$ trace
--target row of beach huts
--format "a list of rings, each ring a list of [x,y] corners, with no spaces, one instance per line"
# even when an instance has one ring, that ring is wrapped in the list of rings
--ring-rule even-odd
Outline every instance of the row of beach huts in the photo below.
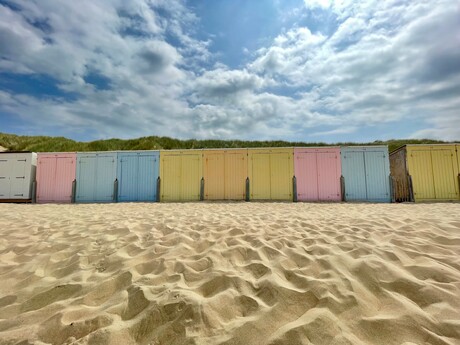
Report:
[[[140,151],[51,153],[13,152],[0,153],[0,202],[72,203],[182,201],[217,200],[233,200],[326,201],[399,202],[404,201],[460,201],[460,144],[440,145],[406,145],[389,154],[387,146],[296,148],[222,149]]]

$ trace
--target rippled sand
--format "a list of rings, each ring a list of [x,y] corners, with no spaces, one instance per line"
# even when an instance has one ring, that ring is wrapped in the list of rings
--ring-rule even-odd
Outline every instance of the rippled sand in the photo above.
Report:
[[[460,204],[426,204],[416,205],[252,203],[192,203],[184,204],[36,205],[0,204],[0,344],[265,344],[354,344],[424,344],[460,344]]]

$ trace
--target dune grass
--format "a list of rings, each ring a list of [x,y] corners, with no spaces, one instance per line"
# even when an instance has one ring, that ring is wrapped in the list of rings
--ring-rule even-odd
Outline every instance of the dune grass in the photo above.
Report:
[[[176,149],[228,148],[248,148],[271,147],[291,147],[326,146],[337,145],[342,146],[365,145],[388,145],[390,152],[403,145],[408,144],[424,144],[445,143],[444,141],[425,139],[418,140],[410,139],[403,139],[383,141],[377,141],[366,143],[343,142],[334,144],[321,142],[309,142],[267,141],[216,140],[182,140],[166,137],[152,136],[133,139],[114,139],[99,140],[88,142],[79,142],[63,137],[35,136],[21,136],[13,134],[0,133],[0,145],[11,151],[55,152],[92,151],[133,150]]]

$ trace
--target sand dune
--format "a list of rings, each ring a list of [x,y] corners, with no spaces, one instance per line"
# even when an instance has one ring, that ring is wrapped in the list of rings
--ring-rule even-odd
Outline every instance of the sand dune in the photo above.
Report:
[[[295,344],[367,345],[460,344],[460,204],[397,205],[258,203],[192,203],[184,204],[38,205],[0,204],[0,344],[228,344]]]

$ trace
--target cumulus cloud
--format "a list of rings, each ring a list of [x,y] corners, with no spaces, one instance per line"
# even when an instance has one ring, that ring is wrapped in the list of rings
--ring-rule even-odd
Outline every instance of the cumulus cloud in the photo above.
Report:
[[[333,2],[333,0],[304,0],[305,6],[308,8],[329,8]]]
[[[433,2],[386,2],[361,1],[351,6],[356,12],[352,15],[342,1],[306,1],[309,7],[329,7],[345,19],[339,19],[337,29],[327,38],[320,33],[298,36],[291,30],[277,38],[271,47],[259,50],[259,55],[251,66],[258,72],[266,70],[279,72],[286,82],[297,87],[315,87],[310,93],[310,101],[307,105],[308,109],[336,116],[341,123],[351,123],[356,126],[372,125],[406,119],[442,126],[442,121],[429,120],[433,117],[451,119],[442,108],[446,98],[455,98],[453,90],[458,90],[459,51],[460,24],[458,20],[460,14],[459,7],[442,1],[435,6]],[[449,131],[460,137],[460,128]],[[307,49],[311,43],[314,49]],[[435,133],[428,131],[422,133]]]
[[[353,126],[345,126],[339,128],[327,131],[321,131],[310,134],[313,136],[327,136],[341,134],[347,134],[356,132],[358,128]]]
[[[0,5],[1,26],[0,31],[1,49],[0,71],[50,76],[55,79],[59,87],[64,91],[78,95],[77,99],[49,98],[45,100],[37,99],[30,95],[10,94],[9,103],[3,102],[0,106],[10,113],[15,113],[27,120],[45,124],[59,124],[64,128],[72,127],[72,131],[99,128],[95,135],[128,137],[144,134],[160,133],[167,128],[166,119],[183,116],[187,113],[187,105],[180,99],[187,72],[178,67],[183,61],[180,51],[165,40],[165,35],[179,34],[180,48],[194,50],[188,44],[195,45],[195,39],[186,39],[186,35],[175,27],[171,33],[167,23],[158,16],[155,8],[165,5],[159,2],[143,1],[67,2],[57,5],[54,0],[40,0],[40,2],[14,2],[19,11]],[[88,76],[95,73],[109,82],[111,88],[102,90],[86,81]],[[172,20],[186,9],[180,1],[170,7]],[[11,38],[11,30],[18,33]]]
[[[148,74],[155,74],[163,72],[169,69],[173,72],[177,72],[177,75],[181,74],[175,67],[181,59],[180,55],[174,47],[163,41],[147,41],[140,49],[138,55],[141,61],[137,60],[136,62],[140,68],[140,72]]]
[[[316,25],[300,19],[257,50],[245,53],[241,63],[230,68],[218,62],[219,55],[211,52],[212,41],[198,39],[199,14],[193,13],[184,0],[119,0],[64,2],[53,0],[10,0],[0,4],[0,72],[22,76],[48,76],[63,93],[59,95],[48,94],[44,97],[3,87],[0,91],[0,111],[19,117],[25,123],[33,123],[37,131],[51,127],[60,133],[89,132],[91,137],[130,137],[153,134],[180,137],[311,139],[326,138],[332,142],[341,136],[355,136],[364,128],[414,121],[419,130],[406,129],[407,136],[460,139],[459,109],[460,105],[460,7],[451,1],[441,0],[404,1],[346,0],[305,0],[303,9],[296,9],[295,14],[304,19],[315,15]],[[318,25],[322,18],[332,18],[327,27]]]
[[[235,97],[242,97],[242,93],[253,93],[269,83],[269,81],[245,70],[229,70],[225,68],[218,68],[213,70],[207,71],[201,75],[194,82],[195,98],[198,101],[214,100],[218,99],[220,101],[227,99],[233,101]]]
[[[274,39],[274,43],[271,47],[259,49],[257,59],[250,64],[250,68],[258,73],[278,74],[284,77],[291,76],[292,80],[296,72],[296,68],[306,63],[315,54],[321,43],[325,40],[324,36],[320,34],[316,35],[312,34],[308,28],[303,27],[291,29],[286,33],[278,36]],[[302,80],[302,75],[297,76]]]

